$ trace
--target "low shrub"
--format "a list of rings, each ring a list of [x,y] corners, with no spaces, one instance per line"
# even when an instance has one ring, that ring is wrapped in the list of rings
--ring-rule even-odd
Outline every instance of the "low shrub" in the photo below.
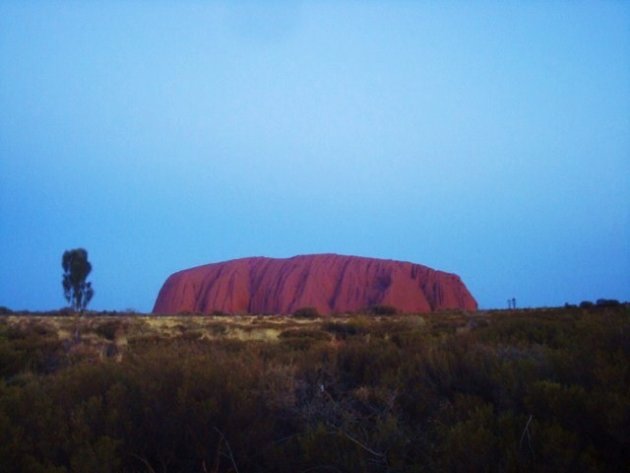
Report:
[[[299,308],[293,312],[293,317],[300,318],[310,319],[320,317],[319,311],[314,307],[302,307],[304,308]]]
[[[612,299],[598,299],[595,304],[599,307],[617,307],[621,305],[621,304],[618,300]]]
[[[322,325],[322,329],[340,338],[346,338],[352,336],[361,335],[367,333],[364,327],[356,323],[350,322],[332,322],[327,322]]]
[[[96,327],[94,331],[99,335],[110,341],[114,340],[116,336],[117,331],[122,327],[123,323],[118,320],[114,320],[101,323]]]
[[[207,333],[216,321],[179,319],[189,330],[173,330],[173,323],[150,324],[146,319],[133,318],[124,329],[130,344],[122,352],[112,343],[86,336],[83,340],[59,342],[51,318],[0,318],[0,471],[8,473],[26,471],[121,471],[198,471],[229,472],[362,471],[371,473],[429,471],[625,471],[630,461],[628,445],[628,384],[630,312],[627,307],[608,307],[595,310],[533,310],[523,313],[480,314],[486,324],[472,324],[467,331],[457,331],[462,318],[427,317],[422,319],[367,317],[299,323],[293,320],[269,322],[281,333],[278,341],[234,340],[223,336],[188,338],[178,333]],[[117,320],[88,319],[83,325],[101,332],[112,336]],[[234,331],[228,319],[218,324]]]
[[[381,315],[385,316],[392,315],[396,315],[399,311],[395,307],[387,305],[374,305],[370,307],[364,312],[371,315]]]
[[[295,328],[286,330],[280,333],[279,338],[283,339],[290,338],[307,338],[315,340],[330,340],[331,338],[330,334],[329,334],[324,331],[315,329],[301,328]]]

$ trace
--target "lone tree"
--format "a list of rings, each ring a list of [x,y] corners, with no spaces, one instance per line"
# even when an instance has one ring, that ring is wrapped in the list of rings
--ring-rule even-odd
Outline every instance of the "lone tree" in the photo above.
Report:
[[[87,277],[91,271],[92,267],[88,260],[88,254],[84,248],[69,250],[64,252],[62,260],[63,274],[63,283],[64,295],[66,299],[71,305],[72,309],[77,312],[83,312],[95,293],[91,286],[91,282],[86,282]]]

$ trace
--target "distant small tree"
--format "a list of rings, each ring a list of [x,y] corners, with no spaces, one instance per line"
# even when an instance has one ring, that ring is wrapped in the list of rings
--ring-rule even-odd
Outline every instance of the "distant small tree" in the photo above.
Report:
[[[88,252],[84,249],[80,248],[71,250],[65,251],[62,258],[63,275],[63,279],[62,283],[64,292],[64,296],[75,312],[83,312],[92,298],[94,294],[91,283],[86,281],[87,277],[93,268],[88,260]]]

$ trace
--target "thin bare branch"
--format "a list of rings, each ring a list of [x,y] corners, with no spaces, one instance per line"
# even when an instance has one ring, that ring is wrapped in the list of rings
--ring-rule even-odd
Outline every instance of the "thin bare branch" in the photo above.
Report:
[[[225,444],[227,449],[228,457],[232,463],[233,466],[236,473],[240,473],[237,466],[232,450],[228,441],[222,431],[216,427],[213,428],[218,432],[221,437],[221,439]]]
[[[533,415],[530,415],[524,429],[520,439],[519,446],[519,448],[522,448],[523,441],[527,436],[528,448],[533,458],[534,454],[531,444],[531,434],[529,429],[530,423],[531,423],[533,419]]]
[[[340,429],[339,428],[339,433],[340,433],[348,439],[371,454],[377,457],[381,458],[385,458],[385,453],[377,452],[350,435],[350,434]]]
[[[156,473],[155,471],[150,464],[145,458],[140,456],[136,454],[132,454],[132,456],[140,461],[146,466],[149,473]]]

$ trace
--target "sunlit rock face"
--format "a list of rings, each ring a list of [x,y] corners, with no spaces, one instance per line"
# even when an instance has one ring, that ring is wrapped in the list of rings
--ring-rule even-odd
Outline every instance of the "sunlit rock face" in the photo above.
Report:
[[[477,303],[458,275],[435,270],[422,265],[407,262],[331,254],[297,256],[284,259],[253,257],[210,264],[180,271],[170,276],[161,288],[153,309],[153,313],[170,314],[183,312],[210,313],[217,311],[232,314],[290,314],[302,307],[315,307],[320,314],[355,312],[375,306],[391,306],[404,313],[423,313],[451,309],[477,310]]]

